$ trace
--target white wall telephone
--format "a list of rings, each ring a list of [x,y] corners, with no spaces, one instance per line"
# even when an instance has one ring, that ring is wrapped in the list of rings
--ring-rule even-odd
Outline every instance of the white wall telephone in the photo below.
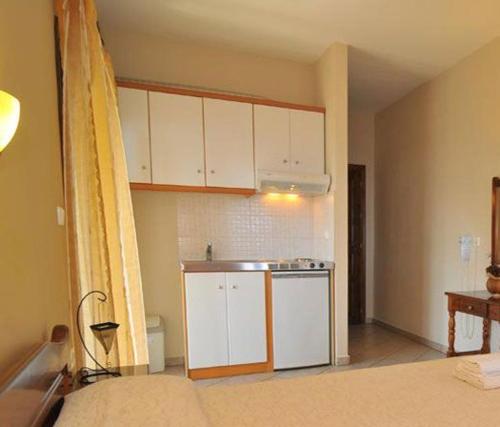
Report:
[[[464,236],[460,236],[459,240],[460,246],[460,254],[462,262],[464,262],[468,263],[471,259],[472,251],[475,245],[475,241],[476,239],[471,235],[462,235]]]

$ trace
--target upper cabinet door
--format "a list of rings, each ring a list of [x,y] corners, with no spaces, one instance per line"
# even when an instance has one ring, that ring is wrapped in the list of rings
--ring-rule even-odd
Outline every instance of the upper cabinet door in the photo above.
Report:
[[[253,130],[253,123],[252,104],[205,98],[204,104],[206,166],[206,176],[207,186],[241,188],[255,188],[254,171]]]
[[[151,183],[150,146],[148,118],[148,91],[118,87],[118,99],[120,120],[127,162],[128,173],[130,182],[143,183]]]
[[[186,322],[187,332],[188,368],[193,369],[228,365],[228,340],[227,317],[226,289],[226,273],[185,273]]]
[[[254,105],[254,117],[255,149],[256,169],[287,172],[290,170],[290,113],[289,109],[260,105]]]
[[[203,130],[203,115],[202,98],[198,97],[186,96],[156,92],[149,92],[152,169],[152,182],[155,184],[205,186]]]
[[[265,294],[265,280],[263,272],[229,272],[227,276],[228,325],[229,337],[229,364],[234,365],[252,363],[259,363],[267,361],[266,317]]]
[[[291,170],[295,172],[301,173],[324,174],[324,151],[325,147],[324,134],[324,113],[295,110],[290,110],[290,127],[291,149]]]

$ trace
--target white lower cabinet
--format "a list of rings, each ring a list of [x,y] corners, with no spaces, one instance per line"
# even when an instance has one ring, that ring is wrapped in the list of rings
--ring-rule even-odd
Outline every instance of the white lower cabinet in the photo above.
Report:
[[[267,360],[266,320],[265,299],[265,286],[264,273],[242,272],[227,273],[226,277],[227,283],[228,340],[229,346],[229,364],[233,365],[263,362]]]
[[[228,338],[226,304],[226,273],[190,273],[185,275],[186,319],[187,323],[188,359],[190,369],[214,366],[223,366],[228,364]]]
[[[185,273],[185,291],[188,369],[194,369],[266,362],[267,358],[266,318],[265,295],[265,278],[263,272],[230,272],[226,273]]]

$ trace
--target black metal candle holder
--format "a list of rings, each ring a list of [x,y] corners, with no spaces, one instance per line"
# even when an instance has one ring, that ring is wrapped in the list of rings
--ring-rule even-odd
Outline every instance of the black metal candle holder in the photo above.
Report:
[[[82,305],[86,298],[94,294],[98,295],[98,300],[102,302],[107,302],[107,296],[100,290],[93,290],[84,295],[79,304],[77,310],[77,328],[80,340],[85,351],[100,369],[94,369],[86,367],[81,368],[79,372],[79,382],[86,385],[95,382],[89,379],[104,376],[120,377],[121,373],[117,371],[112,371],[100,364],[96,358],[91,353],[85,343],[81,329],[80,314]],[[116,331],[120,324],[109,322],[93,324],[90,327],[96,339],[100,342],[104,349],[107,357],[112,347],[116,336]]]

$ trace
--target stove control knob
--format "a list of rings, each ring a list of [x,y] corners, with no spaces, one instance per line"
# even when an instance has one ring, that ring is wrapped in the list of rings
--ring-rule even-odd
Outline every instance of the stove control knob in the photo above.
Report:
[[[309,267],[312,269],[316,268],[315,267],[315,263],[310,263]]]
[[[324,268],[325,266],[325,264],[324,263],[320,263],[319,266],[319,268]]]

